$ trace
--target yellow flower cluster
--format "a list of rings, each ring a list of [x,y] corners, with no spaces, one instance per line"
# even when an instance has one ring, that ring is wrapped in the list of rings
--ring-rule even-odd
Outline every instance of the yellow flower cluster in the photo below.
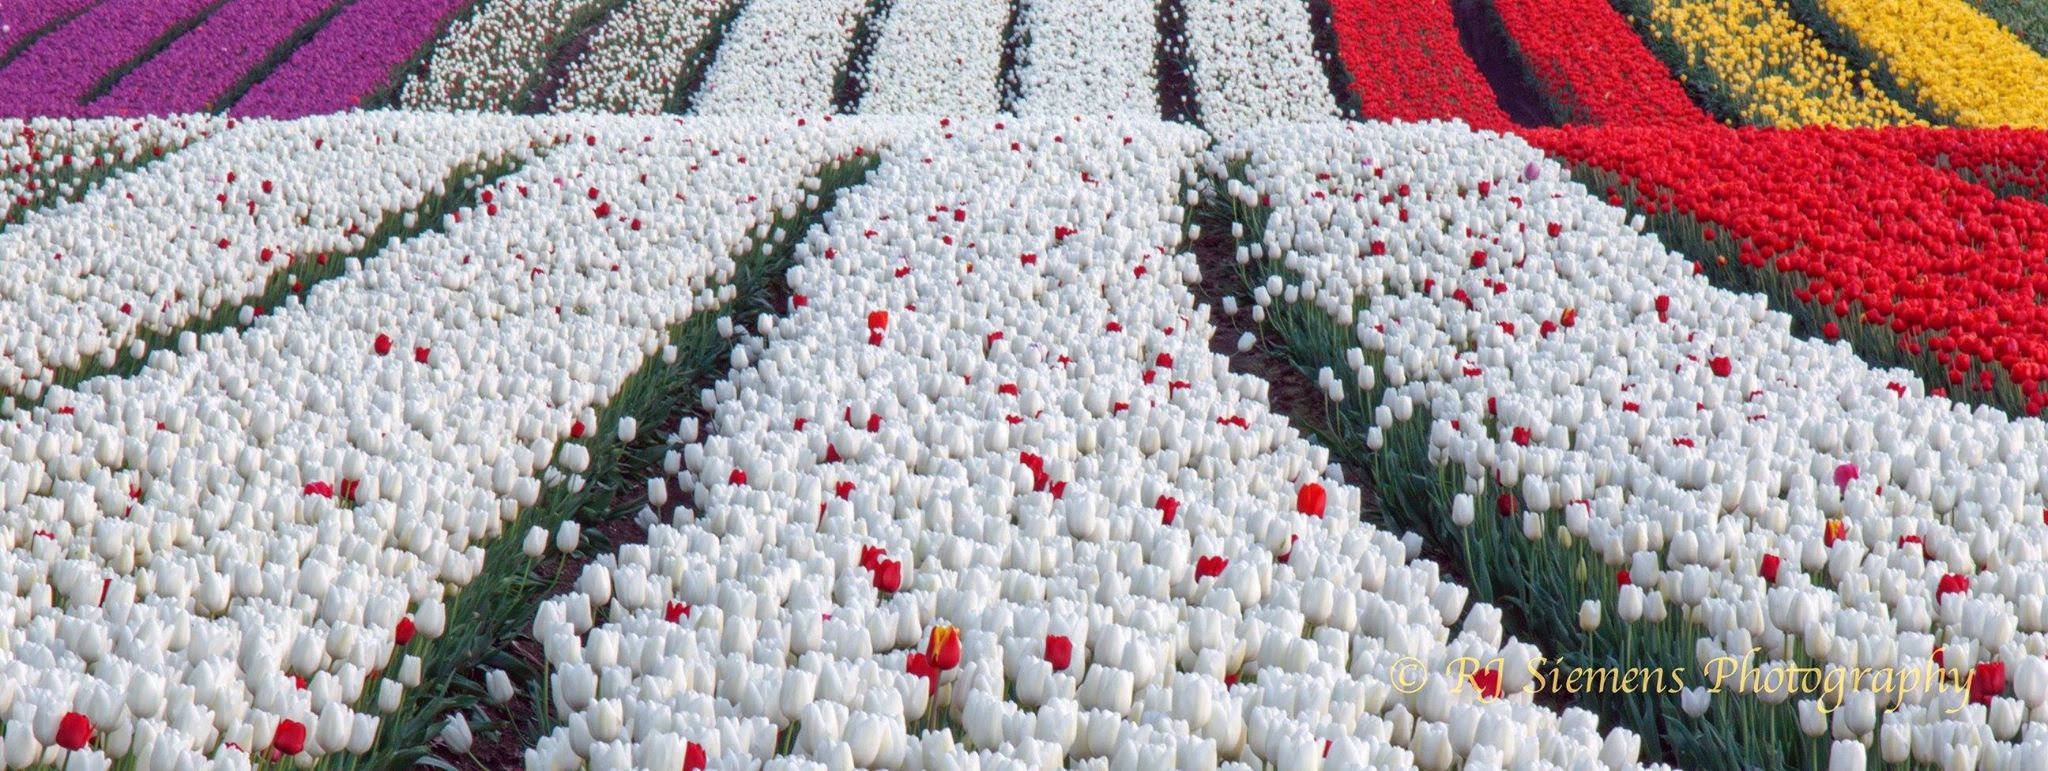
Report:
[[[1918,123],[1912,112],[1876,89],[1867,72],[1856,71],[1844,58],[1828,50],[1811,30],[1802,25],[1774,0],[1643,0],[1635,7],[1647,10],[1650,34],[1676,47],[1685,58],[1684,68],[1690,82],[1703,86],[1728,102],[1746,124],[1787,127],[1806,125],[1876,127]]]
[[[1912,89],[1923,104],[1959,126],[2048,127],[2048,61],[2027,46],[2011,32],[1960,0],[1817,0],[1821,9],[1857,44],[1879,59],[1905,88]]]

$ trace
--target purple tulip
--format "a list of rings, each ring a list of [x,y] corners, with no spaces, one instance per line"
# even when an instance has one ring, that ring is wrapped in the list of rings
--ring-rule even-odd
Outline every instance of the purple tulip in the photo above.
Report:
[[[1526,181],[1535,181],[1539,179],[1541,175],[1540,169],[1537,163],[1532,161],[1527,164],[1524,171],[1524,176]]]
[[[160,114],[211,111],[220,106],[213,103],[303,27],[316,20],[342,0],[231,0],[200,25],[124,78],[105,96],[89,106],[97,114]]]
[[[19,116],[74,116],[88,113],[79,103],[98,82],[117,67],[144,54],[149,46],[176,26],[189,21],[212,5],[211,0],[107,0],[35,42],[0,72],[0,114]]]
[[[468,5],[470,0],[359,0],[338,14],[304,46],[231,108],[232,115],[289,118],[349,110],[400,75],[396,72],[441,31],[446,18]]]

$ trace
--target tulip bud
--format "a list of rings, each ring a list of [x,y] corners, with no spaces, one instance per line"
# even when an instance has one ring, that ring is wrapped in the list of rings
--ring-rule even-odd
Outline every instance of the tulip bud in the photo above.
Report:
[[[449,750],[457,754],[468,754],[473,742],[473,733],[467,720],[462,713],[458,712],[449,716],[440,735],[440,739]]]
[[[1578,616],[1578,624],[1582,631],[1590,633],[1598,629],[1601,621],[1601,606],[1598,600],[1589,599],[1583,601]]]
[[[575,552],[580,544],[580,537],[581,531],[580,524],[573,520],[565,520],[559,527],[555,536],[555,546],[557,550],[566,554]]]

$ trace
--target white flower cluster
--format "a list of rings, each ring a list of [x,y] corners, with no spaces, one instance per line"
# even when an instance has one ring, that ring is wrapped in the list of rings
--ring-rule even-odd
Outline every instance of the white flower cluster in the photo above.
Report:
[[[1327,77],[1315,58],[1310,19],[1303,0],[1183,0],[1186,17],[1186,46],[1192,65],[1197,104],[1203,126],[1220,138],[1257,125],[1334,119],[1340,114]]]
[[[1245,164],[1229,192],[1241,206],[1273,205],[1263,242],[1242,247],[1241,260],[1269,260],[1296,279],[1273,278],[1254,292],[1262,316],[1295,304],[1354,338],[1351,383],[1380,394],[1369,445],[1387,448],[1394,431],[1426,431],[1428,461],[1465,475],[1452,515],[1469,524],[1476,493],[1495,480],[1515,493],[1507,514],[1527,539],[1587,543],[1610,570],[1627,570],[1618,615],[1631,625],[1667,603],[1703,633],[1694,647],[1702,673],[1716,660],[1760,649],[1718,699],[1795,705],[1808,737],[1832,737],[1835,768],[1861,769],[1869,747],[1888,763],[1999,768],[2038,763],[2048,742],[2048,566],[2043,504],[2048,496],[2048,433],[2042,422],[1926,396],[1912,373],[1871,368],[1846,347],[1792,337],[1789,318],[1767,310],[1764,299],[1720,290],[1533,149],[1516,138],[1472,133],[1457,124],[1289,126],[1239,134],[1216,153],[1213,173]],[[1789,687],[1783,670],[1801,658],[1847,683],[1844,695]],[[1965,686],[1938,687],[1930,672],[1907,682],[1905,673],[1937,666]],[[1687,710],[1707,710],[1711,696],[1703,690],[1686,693]],[[1326,378],[1333,396],[1352,386]]]
[[[574,592],[546,603],[533,626],[550,659],[549,707],[565,724],[527,753],[528,769],[717,767],[824,768],[1279,768],[1632,767],[1640,739],[1620,729],[1603,736],[1589,712],[1552,713],[1521,694],[1483,702],[1472,685],[1438,681],[1407,695],[1390,672],[1407,656],[1437,668],[1460,656],[1528,661],[1537,650],[1503,637],[1497,609],[1474,605],[1406,542],[1359,520],[1360,493],[1329,472],[1328,458],[1264,405],[1265,383],[1236,373],[1208,347],[1213,328],[1187,287],[1199,278],[1193,255],[1179,253],[1205,135],[1180,125],[1063,119],[946,121],[889,146],[867,184],[846,193],[799,247],[793,316],[767,320],[733,352],[735,373],[705,394],[713,413],[671,461],[698,508],[586,568]]]
[[[123,351],[139,357],[144,333],[172,334],[196,319],[260,293],[271,278],[325,259],[327,254],[361,249],[386,216],[415,209],[427,198],[443,194],[448,175],[470,165],[529,156],[554,130],[549,123],[503,118],[361,115],[249,124],[104,185],[72,205],[44,213],[0,234],[0,318],[8,319],[0,333],[0,392],[35,400],[59,374],[92,364],[111,365]]]
[[[589,50],[575,60],[551,109],[555,112],[617,112],[648,114],[663,113],[674,100],[687,72],[706,65],[711,53],[705,48],[714,24],[728,17],[741,0],[630,0],[591,36]]]
[[[694,113],[702,115],[813,115],[831,112],[839,78],[852,52],[855,30],[870,11],[870,0],[752,0],[747,3],[722,42],[699,93],[694,96]]]
[[[0,227],[41,203],[74,200],[85,193],[92,183],[117,170],[129,168],[182,148],[226,128],[228,120],[214,116],[181,116],[175,117],[73,119],[45,118],[0,120]]]
[[[1154,0],[1019,0],[1019,25],[1028,37],[1028,45],[1020,52],[1016,72],[1020,84],[1016,111],[1021,115],[1071,116],[1075,115],[1158,116],[1159,98],[1156,61],[1159,38]]]
[[[765,232],[768,221],[818,203],[805,187],[820,168],[878,140],[860,127],[605,118],[573,121],[525,119],[576,140],[485,190],[478,207],[443,231],[400,243],[239,333],[207,336],[190,354],[163,356],[135,377],[92,379],[64,405],[11,428],[0,463],[0,585],[0,709],[9,767],[64,759],[51,744],[58,721],[88,720],[101,739],[68,759],[94,769],[124,755],[149,768],[185,768],[226,757],[234,769],[272,749],[312,756],[365,750],[421,674],[420,645],[447,632],[446,602],[472,578],[509,517],[538,498],[543,483],[578,485],[579,427],[649,357],[662,356],[668,327],[729,302],[734,259],[783,234]],[[453,140],[455,127],[386,113],[375,117]],[[378,148],[351,151],[357,163],[372,164]]]
[[[863,90],[859,110],[862,114],[993,115],[1001,110],[1000,84],[1005,30],[1012,4],[1007,0],[894,0],[884,16],[870,23],[880,23],[878,39],[861,75]]]
[[[401,105],[410,110],[479,110],[509,112],[521,108],[542,73],[555,43],[574,25],[603,9],[603,0],[486,0],[469,16],[454,23],[434,44],[425,75],[408,80],[401,94]]]

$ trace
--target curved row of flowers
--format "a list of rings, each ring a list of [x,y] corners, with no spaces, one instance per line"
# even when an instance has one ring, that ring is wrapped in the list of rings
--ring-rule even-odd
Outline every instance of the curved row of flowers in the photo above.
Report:
[[[411,110],[480,110],[509,112],[524,109],[555,49],[597,16],[617,4],[615,0],[486,0],[469,17],[456,22],[435,43],[424,75],[407,81],[401,93],[400,104]]]
[[[321,269],[343,253],[360,251],[399,217],[412,218],[423,202],[446,194],[452,174],[458,179],[490,165],[521,160],[553,140],[557,127],[546,122],[447,116],[372,117],[334,116],[284,123],[264,122],[239,128],[95,190],[78,203],[46,213],[0,233],[0,315],[9,319],[0,337],[0,391],[34,400],[69,372],[145,356],[144,340],[174,336],[186,324],[259,295],[273,277]],[[173,340],[180,349],[198,344],[196,340]],[[258,310],[244,307],[243,324]]]
[[[1901,86],[1925,113],[1948,124],[1971,127],[2048,127],[2048,101],[2041,98],[2044,83],[2048,83],[2048,58],[2030,48],[2011,32],[1960,0],[1791,0],[1824,26],[1822,30],[1869,54]]]
[[[1754,126],[1794,127],[1812,125],[1845,126],[1894,126],[1921,122],[1912,112],[1882,91],[1867,70],[1860,69],[1826,47],[1819,37],[1774,0],[1630,0],[1622,5],[1645,27],[1652,46],[1663,49],[1666,58],[1673,61],[1688,83],[1719,105],[1719,111]]]
[[[2031,755],[2048,694],[2048,619],[2041,613],[2048,428],[1928,396],[1904,373],[1872,369],[1845,347],[1797,338],[1759,299],[1713,288],[1692,267],[1571,181],[1565,171],[1519,140],[1433,124],[1276,129],[1243,136],[1219,152],[1212,172],[1234,175],[1229,190],[1247,231],[1256,312],[1322,380],[1341,414],[1371,452],[1382,498],[1462,554],[1477,591],[1544,599],[1524,606],[1548,645],[1625,667],[1686,666],[1692,677],[1632,697],[1640,715],[1715,715],[1712,733],[1667,718],[1658,739],[1694,763],[1860,769],[1870,762],[2006,767]]]
[[[1533,142],[1613,179],[1603,182],[1611,203],[1642,207],[1674,246],[1700,261],[1702,271],[1740,288],[1762,290],[1797,317],[1805,334],[1846,339],[1879,363],[1910,365],[1935,387],[1962,399],[1993,403],[2014,414],[2038,415],[2048,404],[2048,310],[2035,299],[2048,291],[2048,275],[2039,270],[2039,257],[2048,247],[2048,206],[2025,197],[2001,196],[1888,145],[1882,133],[1814,130],[1661,132],[1567,131],[1531,133]]]
[[[1526,660],[1540,653],[1501,634],[1499,611],[1476,604],[1400,539],[1359,521],[1360,493],[1263,402],[1265,383],[1234,373],[1208,346],[1214,328],[1187,288],[1200,276],[1192,255],[1181,253],[1204,135],[1176,125],[1054,118],[938,122],[890,146],[866,185],[849,190],[799,248],[792,313],[738,347],[733,376],[705,393],[711,416],[680,454],[680,480],[697,507],[653,528],[647,545],[598,558],[571,593],[544,606],[533,626],[552,664],[546,699],[562,725],[527,753],[528,769],[741,766],[783,754],[832,767],[945,768],[968,762],[1016,769],[1107,762],[1116,767],[1451,767],[1458,763],[1633,767],[1639,740],[1574,709],[1560,717],[1523,696],[1483,699],[1472,682],[1440,678],[1413,694],[1397,671],[1407,657],[1437,669],[1464,657]]]
[[[1201,124],[1220,138],[1263,123],[1336,119],[1340,112],[1328,78],[1316,57],[1307,5],[1299,0],[1182,0],[1185,15],[1184,58],[1192,64],[1192,77]]]
[[[718,28],[728,23],[742,4],[741,0],[630,0],[591,37],[589,49],[572,63],[567,78],[551,109],[555,112],[614,112],[646,114],[669,112],[690,76],[707,66]]]
[[[154,161],[231,126],[233,122],[202,116],[172,118],[71,120],[65,119],[0,120],[0,231],[35,211],[59,203],[75,202],[111,176]]]
[[[1711,123],[1711,118],[1692,102],[1683,88],[1607,0],[1489,0],[1490,6],[1505,29],[1534,86],[1551,102],[1551,112],[1565,123],[1620,126],[1684,126]]]
[[[878,38],[861,74],[862,91],[859,113],[876,115],[992,115],[1001,111],[1000,81],[1004,48],[1003,34],[1011,13],[1010,0],[893,0],[886,15],[870,23],[879,23]]]
[[[105,0],[40,38],[0,70],[0,115],[15,117],[53,116],[58,117],[84,116],[88,112],[82,103],[100,82],[149,51],[149,47],[162,36],[196,23],[217,4],[217,0]]]
[[[1919,129],[1884,132],[1879,138],[1888,145],[1909,151],[1926,163],[1952,170],[1969,180],[2001,194],[2026,196],[2048,204],[2048,131],[2025,129],[1992,129],[1964,131]]]
[[[352,0],[277,67],[233,104],[231,114],[285,119],[343,111],[382,103],[415,61],[427,55],[436,36],[454,15],[473,6],[478,0]]]
[[[549,487],[580,487],[578,438],[632,428],[584,424],[646,361],[660,358],[670,326],[734,300],[726,281],[739,254],[776,235],[754,231],[778,214],[807,206],[807,177],[878,138],[857,127],[799,129],[748,122],[594,119],[547,124],[585,139],[490,187],[471,215],[312,290],[304,301],[129,378],[99,378],[12,428],[7,441],[18,450],[0,461],[0,496],[13,514],[0,563],[31,591],[0,597],[12,636],[0,700],[9,765],[70,762],[103,769],[116,757],[159,767],[365,752],[395,728],[386,721],[421,683],[421,662],[451,629],[450,612],[490,550],[517,549],[506,528]]]
[[[1433,0],[1331,0],[1331,21],[1338,40],[1340,58],[1351,75],[1352,88],[1359,99],[1364,118],[1375,120],[1420,120],[1434,118],[1455,118],[1480,128],[1503,130],[1513,126],[1475,62],[1463,50],[1450,4]]]
[[[1018,23],[1028,40],[1015,71],[1020,95],[1015,108],[1020,115],[1108,115],[1122,117],[1158,116],[1160,104],[1156,62],[1160,36],[1157,21],[1157,3],[1153,0],[1019,0]]]
[[[853,49],[855,31],[870,12],[870,0],[749,0],[724,38],[699,93],[693,95],[695,115],[813,115],[831,112],[839,83]]]

